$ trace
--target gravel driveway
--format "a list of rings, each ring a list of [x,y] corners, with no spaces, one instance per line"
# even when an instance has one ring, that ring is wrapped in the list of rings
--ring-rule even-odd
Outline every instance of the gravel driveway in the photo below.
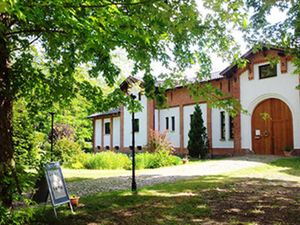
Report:
[[[220,175],[224,173],[247,168],[259,166],[277,159],[280,157],[276,156],[266,156],[249,155],[241,157],[233,157],[225,159],[194,163],[177,166],[137,171],[136,180],[138,188],[159,183],[168,183],[200,176],[213,175]],[[100,192],[104,192],[116,190],[127,190],[131,188],[131,176],[125,175],[85,180],[75,182],[69,182],[68,185],[69,192],[81,196],[93,194]]]

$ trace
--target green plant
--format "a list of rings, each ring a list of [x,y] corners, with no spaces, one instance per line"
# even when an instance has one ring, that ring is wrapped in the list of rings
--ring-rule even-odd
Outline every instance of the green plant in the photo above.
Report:
[[[289,145],[285,146],[284,145],[283,151],[288,152],[292,152],[293,151],[293,147]]]
[[[136,169],[158,168],[161,167],[167,166],[178,165],[182,163],[180,157],[172,155],[167,151],[164,151],[163,150],[153,153],[146,152],[137,154],[136,159]]]
[[[140,153],[136,155],[136,169],[140,169],[151,168],[152,162],[155,161],[155,153],[143,152],[145,153]]]
[[[64,139],[74,140],[74,131],[72,127],[68,124],[55,124],[53,130],[53,138],[54,142],[55,142],[61,139],[66,138]],[[52,132],[51,131],[48,135],[49,143],[51,140]]]
[[[84,163],[85,168],[90,169],[125,169],[130,168],[131,161],[127,155],[120,153],[115,153],[111,151],[104,151],[106,152],[101,152],[96,154],[92,154],[86,153],[88,156],[85,162]]]
[[[174,148],[172,144],[169,140],[167,136],[167,131],[165,131],[162,133],[156,130],[150,130],[149,139],[148,143],[146,146],[146,151],[151,152],[153,152],[166,151],[170,153],[174,152]]]
[[[17,209],[7,209],[9,208],[2,206],[0,203],[0,225],[20,225],[27,224],[33,220],[35,216],[34,213],[34,208],[32,207],[25,206],[21,208]]]
[[[69,194],[69,197],[70,199],[75,198],[79,198],[79,196],[76,196],[78,195],[71,193],[73,194]]]
[[[189,136],[188,147],[189,155],[192,157],[197,157],[197,159],[200,155],[201,159],[205,158],[208,152],[208,140],[206,130],[202,116],[202,112],[199,105],[198,104],[195,106],[195,110],[191,118],[190,129],[188,136]]]
[[[63,138],[58,140],[54,146],[54,153],[55,159],[61,162],[61,164],[68,163],[74,163],[73,161],[76,156],[82,153],[82,151],[79,144],[73,141],[66,138]]]
[[[72,156],[68,161],[64,163],[64,167],[68,168],[77,169],[84,169],[85,167],[85,163],[92,154],[88,154],[83,152],[79,152],[81,153]]]

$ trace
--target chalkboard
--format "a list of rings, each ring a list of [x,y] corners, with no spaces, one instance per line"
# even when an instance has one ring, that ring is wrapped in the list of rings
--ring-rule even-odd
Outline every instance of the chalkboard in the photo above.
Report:
[[[55,206],[57,206],[65,203],[69,203],[71,208],[71,211],[73,211],[72,206],[71,206],[68,192],[63,176],[60,166],[59,162],[51,162],[45,166],[45,170],[46,178],[52,203],[52,204],[54,208],[55,215],[57,215],[56,213]]]

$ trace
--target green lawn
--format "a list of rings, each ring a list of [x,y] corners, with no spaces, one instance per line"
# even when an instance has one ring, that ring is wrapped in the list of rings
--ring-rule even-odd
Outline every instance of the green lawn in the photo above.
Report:
[[[37,211],[39,216],[37,221],[35,221],[31,224],[56,224],[60,225],[79,224],[87,224],[91,225],[100,224],[128,224],[132,225],[139,224],[250,224],[300,224],[300,158],[283,158],[271,163],[254,168],[237,171],[219,176],[206,176],[195,179],[177,182],[170,184],[161,184],[141,189],[138,193],[133,194],[129,191],[123,191],[98,194],[81,198],[81,205],[73,216],[65,206],[60,207],[58,212],[59,218],[57,221],[53,216],[52,207],[47,207],[45,211],[40,207]]]

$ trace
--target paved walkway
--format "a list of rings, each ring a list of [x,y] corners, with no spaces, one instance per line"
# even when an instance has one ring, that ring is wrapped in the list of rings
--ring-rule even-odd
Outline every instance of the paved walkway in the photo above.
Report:
[[[259,166],[279,158],[276,156],[264,156],[251,155],[247,156],[227,158],[227,159],[209,161],[185,164],[185,165],[170,167],[137,171],[136,181],[137,181],[138,188],[154,184],[174,182],[180,180],[209,175],[221,175],[221,174],[247,168]],[[100,192],[104,192],[116,190],[128,190],[131,186],[131,176],[125,175],[85,180],[73,182],[68,183],[69,192],[81,196],[93,194]]]

